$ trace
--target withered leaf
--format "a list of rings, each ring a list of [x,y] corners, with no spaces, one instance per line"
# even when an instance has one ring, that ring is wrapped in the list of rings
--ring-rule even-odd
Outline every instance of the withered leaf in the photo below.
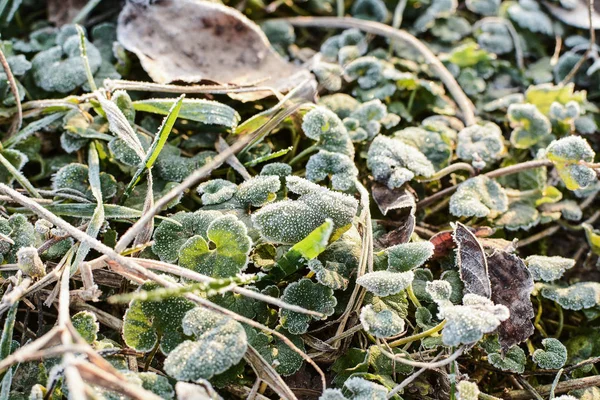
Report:
[[[487,298],[491,298],[491,287],[490,280],[488,276],[488,265],[484,251],[476,236],[464,225],[457,222],[454,227],[454,234],[453,239],[457,246],[457,254],[456,261],[460,271],[460,277],[464,284],[465,293],[470,293],[479,295]]]
[[[59,27],[72,22],[73,20],[85,6],[88,2],[88,0],[48,0],[47,5],[48,20],[52,22]]]
[[[384,234],[375,240],[375,245],[380,248],[386,248],[405,243],[409,241],[412,234],[414,230],[416,218],[415,218],[414,214],[410,213],[409,214],[402,216],[399,226],[392,230]]]
[[[389,211],[394,210],[407,208],[411,209],[411,214],[414,213],[416,206],[415,196],[405,187],[393,189],[388,188],[388,186],[375,181],[371,187],[373,199],[378,206],[382,214],[386,216]]]
[[[492,292],[491,300],[496,304],[506,305],[510,312],[510,318],[501,323],[498,329],[499,341],[504,351],[515,345],[524,341],[534,333],[534,327],[531,320],[535,315],[530,297],[534,287],[534,283],[529,270],[521,259],[515,255],[502,250],[498,250],[488,257],[489,273],[489,278],[491,282]]]
[[[447,230],[449,231],[442,231],[436,234],[430,238],[430,242],[434,245],[434,253],[432,257],[433,259],[440,258],[447,256],[452,250],[456,248],[456,244],[453,239],[453,231]],[[466,227],[477,237],[482,238],[487,237],[494,233],[493,229],[486,226],[473,228],[471,227]]]
[[[128,2],[119,16],[117,35],[119,41],[125,48],[138,56],[144,69],[155,82],[162,83],[181,81],[190,83],[205,80],[219,83],[240,84],[249,84],[260,82],[260,86],[267,86],[282,92],[289,90],[312,76],[308,70],[289,63],[279,56],[271,47],[266,37],[257,25],[235,9],[213,2],[197,0],[164,0],[150,5],[137,2]],[[239,93],[234,96],[240,100],[249,101],[259,99],[271,95],[271,91]]]

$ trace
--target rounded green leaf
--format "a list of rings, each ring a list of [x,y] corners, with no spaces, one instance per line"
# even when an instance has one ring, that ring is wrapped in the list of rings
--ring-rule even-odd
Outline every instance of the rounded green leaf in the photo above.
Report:
[[[466,161],[471,161],[480,159],[487,163],[492,162],[500,158],[505,152],[504,140],[501,129],[494,123],[489,122],[482,125],[472,125],[460,131],[458,135],[458,142],[456,152],[458,157]]]
[[[579,136],[570,136],[552,142],[546,149],[546,155],[549,160],[552,161],[567,189],[572,190],[576,190],[590,185],[597,181],[597,176],[594,170],[584,165],[580,164],[580,161],[589,162],[594,162],[595,153],[587,141]]]
[[[546,369],[559,369],[563,367],[567,360],[567,349],[558,339],[550,338],[542,339],[542,344],[545,350],[539,349],[535,350],[532,356],[533,361],[541,368]]]
[[[284,302],[302,307],[306,309],[316,311],[328,316],[332,315],[335,310],[334,308],[338,300],[334,297],[332,289],[313,282],[308,279],[301,279],[301,280],[290,284],[286,287],[281,298]],[[280,319],[282,326],[288,330],[291,334],[305,334],[308,329],[310,321],[317,318],[310,315],[302,314],[285,309],[280,309]]]
[[[204,205],[210,205],[219,204],[231,199],[237,191],[237,185],[229,181],[222,179],[213,179],[199,185],[197,190],[200,195]]]
[[[485,176],[479,176],[469,179],[459,185],[456,193],[452,195],[449,206],[451,214],[458,217],[464,216],[467,217],[485,217],[489,215],[493,212],[505,212],[508,208],[508,198],[503,188],[496,182]]]
[[[377,312],[373,309],[372,305],[363,306],[360,316],[360,320],[364,329],[376,337],[381,338],[386,338],[395,336],[401,333],[405,327],[405,321],[395,313],[389,310],[385,310]]]
[[[92,343],[97,340],[97,336],[99,329],[99,324],[96,316],[94,313],[86,311],[82,311],[77,313],[71,317],[71,321],[73,326],[82,337],[87,343]]]
[[[535,281],[544,281],[549,282],[557,280],[561,278],[565,271],[571,268],[575,265],[575,260],[558,256],[550,257],[546,256],[533,255],[528,257],[524,260],[531,273],[532,277]]]
[[[366,274],[357,279],[356,283],[365,288],[370,292],[378,296],[387,296],[399,293],[401,291],[406,289],[412,282],[414,278],[414,274],[412,271],[402,272],[378,271],[374,271]]]

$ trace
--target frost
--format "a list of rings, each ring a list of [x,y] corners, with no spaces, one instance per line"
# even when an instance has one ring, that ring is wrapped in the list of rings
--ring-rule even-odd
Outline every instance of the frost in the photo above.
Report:
[[[516,104],[524,102],[524,95],[520,93],[513,93],[515,94],[510,94],[499,98],[483,105],[483,110],[487,112],[491,112],[503,110],[507,110],[511,104]]]
[[[179,266],[210,276],[217,278],[233,277],[245,269],[249,259],[252,241],[247,234],[246,226],[233,215],[225,215],[215,219],[209,224],[205,235],[196,235],[187,240],[179,249]],[[279,179],[275,178],[279,184]]]
[[[8,263],[16,263],[18,259],[17,256],[18,250],[24,247],[30,247],[35,245],[35,233],[33,225],[29,222],[25,216],[21,214],[12,214],[8,220],[0,217],[0,233],[10,238],[15,244],[11,244],[4,240],[0,240],[0,260],[2,260],[2,255]]]
[[[482,125],[472,125],[460,131],[458,135],[458,142],[456,152],[457,156],[463,160],[470,161],[480,159],[488,163],[499,159],[506,151],[504,144],[504,140],[501,129],[494,123],[489,122]]]
[[[387,296],[396,294],[410,286],[414,278],[414,274],[412,271],[402,272],[378,271],[370,272],[358,278],[356,282],[358,284],[377,296]]]
[[[264,166],[261,170],[260,175],[265,176],[277,176],[282,179],[292,174],[292,168],[289,164],[274,162],[276,163],[271,163]]]
[[[64,189],[77,191],[85,197],[89,199],[93,199],[92,191],[89,182],[89,174],[87,165],[76,163],[72,163],[66,165],[60,169],[53,177],[52,187],[56,192]],[[111,199],[117,192],[117,183],[115,178],[111,175],[101,171],[100,176],[100,185],[104,201]]]
[[[395,313],[389,310],[385,310],[377,312],[373,309],[372,305],[367,305],[362,308],[360,315],[360,320],[364,330],[378,338],[386,338],[395,336],[399,334],[405,329],[405,321]]]
[[[2,149],[0,153],[16,170],[21,171],[25,165],[29,160],[26,154],[20,151],[12,149]],[[12,173],[9,172],[4,165],[0,164],[0,182],[8,184],[12,183],[15,179]]]
[[[344,31],[339,35],[332,36],[323,42],[320,48],[320,51],[326,59],[333,61],[337,61],[341,49],[345,47],[352,47],[359,51],[359,55],[363,54],[367,51],[365,37],[361,31],[357,29],[349,29]]]
[[[143,388],[150,391],[164,399],[172,399],[175,397],[175,393],[167,377],[151,372],[137,372],[137,377],[141,380]]]
[[[432,0],[429,7],[416,19],[413,26],[417,32],[424,32],[432,26],[436,19],[453,14],[456,10],[458,4],[457,0]]]
[[[586,115],[579,117],[575,119],[574,123],[575,131],[583,135],[587,135],[595,133],[599,129],[593,117]]]
[[[552,161],[567,189],[572,190],[583,188],[592,184],[597,181],[597,176],[594,170],[584,165],[580,164],[580,161],[587,162],[593,162],[595,154],[588,142],[584,139],[578,136],[570,136],[552,142],[546,149],[546,157]]]
[[[537,349],[532,355],[532,359],[540,368],[547,369],[559,369],[563,367],[567,361],[567,349],[558,339],[550,338],[542,339],[542,344],[545,350]]]
[[[469,217],[486,217],[492,213],[508,211],[508,198],[503,188],[495,181],[485,176],[477,176],[477,177],[469,179],[459,185],[456,193],[451,196],[449,208],[451,214],[458,217],[464,216]]]
[[[197,191],[201,195],[201,199],[204,205],[211,205],[220,204],[231,199],[237,191],[237,185],[229,181],[222,179],[213,179],[199,185]]]
[[[38,278],[42,277],[46,275],[46,266],[39,257],[37,248],[33,247],[23,247],[18,250],[17,254],[17,261],[18,267],[24,274],[29,276]]]
[[[32,67],[33,77],[37,86],[47,91],[52,92],[68,93],[87,82],[87,76],[80,49],[80,40],[78,35],[75,34],[68,37],[64,42],[56,46],[40,52],[32,59]],[[92,73],[96,72],[100,66],[102,60],[100,53],[97,48],[85,38],[89,63]]]
[[[322,224],[329,218],[333,221],[336,229],[344,227],[351,223],[357,211],[358,202],[350,196],[332,191],[299,177],[290,176],[286,179],[288,190],[299,195],[298,200],[284,200],[269,204],[259,210],[252,215],[252,221],[263,237],[272,242],[292,244],[297,243]]]
[[[358,170],[353,162],[348,156],[337,153],[333,153],[325,150],[321,150],[316,154],[311,156],[306,165],[306,178],[311,181],[316,182],[322,181],[330,177],[332,188],[338,190],[346,191],[354,187],[355,181],[358,174]]]
[[[503,22],[484,22],[481,27],[481,32],[477,37],[477,42],[481,48],[498,55],[510,53],[514,50],[514,45],[507,27]]]
[[[488,362],[495,367],[503,371],[507,371],[522,374],[525,369],[526,360],[526,356],[523,350],[518,346],[512,346],[503,356],[501,353],[497,352],[488,353]]]
[[[79,334],[86,342],[91,344],[97,340],[97,336],[99,329],[99,324],[96,316],[94,313],[87,311],[81,311],[72,316],[71,319],[73,326]]]
[[[538,32],[547,35],[553,35],[554,33],[552,21],[540,8],[539,4],[534,0],[519,0],[519,2],[511,5],[507,10],[508,16],[522,28],[530,30],[532,32]]]
[[[159,301],[151,301],[139,299],[132,300],[123,318],[123,338],[127,346],[141,352],[150,352],[159,341],[161,351],[166,355],[185,339],[181,326],[181,322],[186,312],[193,308],[194,304],[181,297],[170,297]],[[158,284],[151,282],[141,285],[137,292],[149,291],[159,288]]]
[[[540,294],[545,298],[555,301],[565,309],[572,310],[576,310],[588,309],[600,304],[600,283],[596,282],[579,282],[567,287],[554,286],[547,284],[541,284]]]
[[[385,22],[388,15],[388,11],[385,4],[383,0],[356,0],[353,4],[351,10],[351,14],[355,17],[360,19],[369,20],[380,22]]]
[[[583,105],[586,99],[586,91],[574,91],[575,86],[572,82],[564,85],[554,85],[549,83],[529,87],[525,93],[526,102],[533,104],[544,114],[548,114],[552,103],[557,102],[564,105],[571,101],[575,101]]]
[[[298,281],[290,283],[285,289],[281,298],[284,302],[322,313],[326,316],[330,316],[334,313],[337,302],[332,289],[313,282],[308,279],[302,279]],[[318,317],[299,313],[285,309],[280,309],[280,319],[282,326],[288,330],[291,334],[303,334],[307,332],[311,320]]]
[[[327,108],[334,112],[341,119],[347,118],[360,104],[355,98],[347,94],[343,93],[337,93],[321,97],[318,104]]]
[[[535,105],[531,104],[510,104],[507,115],[513,129],[510,140],[514,147],[521,149],[529,148],[536,144],[550,134],[552,129],[551,124],[547,117],[539,111]]]
[[[471,11],[478,14],[486,16],[491,16],[497,14],[501,1],[502,0],[466,0],[466,7]]]
[[[476,383],[465,381],[461,381],[456,385],[457,393],[457,400],[477,400],[479,397],[480,391]]]
[[[440,305],[440,307],[447,306],[451,305],[450,299],[452,295],[452,287],[449,281],[442,280],[435,280],[430,282],[426,282],[425,290],[429,295],[433,301]]]
[[[248,347],[246,333],[241,324],[230,318],[209,310],[198,307],[186,312],[182,322],[183,331],[185,335],[194,337],[195,341],[187,340],[180,344],[169,354],[164,363],[165,373],[178,380],[195,381],[202,378],[209,379],[215,375],[223,372],[240,361],[243,357]]]
[[[283,376],[290,376],[297,372],[302,366],[304,361],[302,357],[293,350],[279,338],[273,335],[269,335],[263,332],[258,332],[253,329],[247,329],[246,331],[248,338],[248,344],[255,348],[268,363],[273,366],[278,373]],[[304,351],[304,344],[300,336],[293,336],[288,334],[283,330],[279,329],[280,332],[286,336],[300,349]]]
[[[378,98],[364,103],[358,106],[343,121],[348,131],[350,136],[354,142],[360,142],[366,140],[370,140],[380,132],[383,123],[395,114],[387,114],[387,108]]]
[[[428,241],[424,241],[420,242],[406,243],[396,245],[388,248],[385,250],[388,257],[388,270],[394,272],[405,272],[419,267],[433,255],[434,247],[432,243]]]
[[[351,400],[387,400],[387,396],[388,390],[383,386],[366,380],[359,377],[352,377],[345,382],[344,386],[348,391],[352,393]]]
[[[400,140],[378,135],[372,142],[368,152],[367,161],[367,165],[372,172],[375,179],[386,184],[391,189],[399,187],[411,180],[416,176],[431,177],[435,172],[433,165],[419,150],[412,146],[406,144]]]
[[[524,202],[515,202],[510,205],[508,210],[495,221],[496,225],[509,230],[516,230],[520,229],[527,230],[537,225],[540,221],[540,214],[536,208]]]
[[[293,26],[287,22],[283,21],[271,21],[267,20],[260,26],[272,46],[281,53],[285,53],[290,45],[294,44],[296,37]]]
[[[473,96],[481,93],[485,91],[486,87],[486,83],[484,79],[480,77],[478,73],[475,69],[471,68],[463,68],[460,73],[457,79],[458,82],[464,90],[466,94]]]
[[[319,148],[333,152],[337,152],[352,157],[354,156],[354,148],[347,131],[341,119],[333,112],[323,107],[315,107],[305,115],[303,119],[302,128],[306,136],[316,141]]]
[[[446,127],[445,129],[440,123],[436,122],[427,123],[424,121],[422,127],[408,127],[394,133],[394,137],[401,140],[405,143],[418,149],[427,157],[436,170],[442,169],[448,165],[452,156],[452,145],[455,140],[456,132]]]
[[[565,271],[571,268],[575,265],[575,260],[557,256],[550,257],[534,255],[528,257],[524,260],[532,275],[532,278],[536,281],[540,281],[540,280],[548,282],[554,281],[560,279],[563,275]]]
[[[319,61],[312,65],[310,69],[316,77],[320,85],[321,85],[326,89],[330,91],[337,91],[341,89],[342,84],[342,80],[343,70],[338,64],[330,63],[322,61]]]
[[[474,67],[481,63],[489,62],[495,58],[495,55],[489,53],[485,50],[481,49],[476,43],[467,43],[454,48],[448,57],[448,61],[461,68]]]
[[[348,80],[352,82],[356,80],[361,89],[369,89],[373,88],[385,80],[383,74],[384,68],[384,64],[382,60],[372,56],[364,56],[356,59],[346,65],[344,69],[344,72]]]
[[[239,185],[235,198],[242,204],[247,207],[251,206],[256,207],[260,207],[276,199],[276,192],[280,189],[281,185],[280,178],[276,176],[260,175],[249,179]]]
[[[345,264],[336,262],[326,261],[325,265],[317,259],[313,259],[308,262],[308,268],[315,273],[316,280],[323,285],[336,290],[346,290],[349,282],[347,276],[349,275]]]
[[[232,108],[227,105],[212,100],[184,98],[179,113],[179,118],[195,121],[210,125],[220,125],[234,129],[238,124],[240,120],[239,114]],[[134,106],[137,111],[147,112],[162,115],[168,115],[173,106],[178,100],[173,98],[170,99],[156,98],[154,99],[140,100],[134,102]]]
[[[341,390],[337,389],[326,389],[323,393],[319,398],[319,400],[348,400],[343,394]]]

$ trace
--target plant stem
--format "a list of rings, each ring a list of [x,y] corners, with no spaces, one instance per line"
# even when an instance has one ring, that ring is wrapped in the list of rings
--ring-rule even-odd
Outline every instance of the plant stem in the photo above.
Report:
[[[446,319],[437,325],[427,330],[417,334],[399,339],[388,344],[389,347],[393,348],[422,339],[423,338],[431,336],[436,333],[440,331],[446,324]]]
[[[17,84],[9,64],[2,50],[2,46],[0,46],[0,62],[5,72],[12,93],[14,97],[17,110],[17,118],[16,122],[11,126],[11,130],[10,134],[14,133],[20,129],[23,121],[23,115],[22,106],[19,93]]]
[[[412,288],[412,284],[408,286],[406,290],[408,295],[410,299],[416,307],[421,307],[421,305]]]
[[[560,85],[565,85],[571,81],[588,58],[590,54],[594,51],[595,41],[596,41],[595,34],[595,28],[593,24],[594,0],[587,0],[588,10],[589,34],[590,37],[589,42],[589,47],[581,58],[570,71],[566,77],[560,82]]]
[[[596,375],[587,377],[560,382],[555,389],[555,393],[558,394],[566,393],[573,390],[583,389],[600,385],[600,375]],[[515,400],[527,400],[531,398],[531,393],[527,390],[516,390],[505,393],[497,393],[496,395],[501,397],[502,399]],[[549,394],[553,386],[552,384],[549,384],[540,386],[534,388],[542,396]]]
[[[95,92],[97,89],[90,66],[89,61],[87,54],[86,38],[83,29],[80,25],[76,25],[80,40],[80,48],[82,61],[86,72],[88,83],[92,92]]]
[[[0,153],[0,162],[8,171],[23,188],[27,190],[30,195],[36,198],[41,199],[42,197],[36,189],[31,184],[23,174],[19,171]]]
[[[460,163],[455,163],[448,166],[440,170],[432,176],[428,178],[424,179],[418,179],[419,182],[429,182],[438,180],[452,173],[459,171],[467,171],[471,177],[475,175],[476,172],[472,165],[464,162],[458,162]]]
[[[311,146],[310,146],[302,151],[298,154],[291,160],[290,159],[289,165],[293,166],[296,163],[317,150],[318,150],[318,146],[315,144]]]

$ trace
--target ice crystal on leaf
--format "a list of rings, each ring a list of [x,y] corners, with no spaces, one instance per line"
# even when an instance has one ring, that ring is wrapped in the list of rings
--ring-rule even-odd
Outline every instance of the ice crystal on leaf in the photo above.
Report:
[[[383,72],[384,70],[384,64],[382,60],[372,56],[364,56],[356,59],[346,65],[344,69],[344,73],[350,81],[357,81],[358,85],[363,89],[372,89],[384,80]]]
[[[498,11],[501,1],[502,0],[466,0],[466,7],[471,11],[478,14],[486,16],[490,16],[495,15]]]
[[[400,140],[387,137],[379,134],[372,142],[368,152],[367,161],[367,165],[372,172],[375,179],[386,184],[391,189],[399,187],[411,180],[416,176],[431,177],[435,172],[433,165],[417,148],[406,144]]]
[[[388,13],[385,2],[382,0],[355,0],[352,5],[351,12],[354,17],[362,19],[375,21],[380,22],[385,22],[387,17]]]
[[[533,361],[541,368],[546,369],[559,369],[563,367],[567,361],[567,349],[558,339],[550,338],[542,339],[542,344],[545,350],[539,349],[535,350],[532,356]]]
[[[489,215],[493,212],[505,212],[508,208],[508,198],[503,188],[495,181],[485,176],[477,176],[466,181],[460,184],[455,194],[453,194],[450,200],[450,213],[455,216],[459,217],[463,216],[470,217],[485,217]]]
[[[323,61],[319,61],[314,63],[310,68],[311,72],[315,75],[318,81],[321,86],[330,91],[337,91],[341,89],[342,83],[342,79],[343,71],[342,67],[337,64],[327,62]]]
[[[372,305],[367,305],[362,308],[360,315],[360,320],[364,329],[376,337],[381,338],[386,338],[395,336],[399,334],[405,329],[405,321],[395,313],[389,310],[385,310],[378,312],[373,309]]]
[[[378,296],[387,296],[396,294],[405,289],[411,284],[414,278],[414,274],[412,271],[402,272],[374,271],[366,274],[357,279],[356,283],[366,288],[370,292]]]
[[[199,185],[197,191],[201,195],[201,199],[204,205],[213,205],[222,203],[231,199],[237,191],[237,185],[229,181],[222,179],[213,179]]]
[[[243,357],[248,347],[246,333],[242,325],[231,318],[203,308],[197,307],[187,312],[182,320],[183,333],[188,336],[193,336],[195,340],[186,340],[175,348],[167,357],[164,364],[165,370],[168,375],[178,380],[193,381],[200,379],[209,379],[215,375],[223,372],[240,361]]]
[[[584,139],[578,136],[570,136],[552,142],[546,149],[546,157],[553,162],[559,174],[567,189],[574,190],[587,187],[597,181],[597,176],[594,170],[584,165],[580,164],[580,161],[587,162],[593,162],[595,154],[588,142]]]
[[[317,141],[317,146],[322,149],[333,152],[344,154],[350,157],[354,157],[354,148],[347,131],[341,119],[333,112],[323,107],[315,107],[305,115],[303,119],[302,128],[307,137],[313,140]]]
[[[394,137],[422,152],[432,164],[436,170],[442,169],[448,165],[452,156],[452,146],[456,139],[456,132],[453,130],[442,125],[441,123],[432,121],[428,122],[424,121],[420,127],[408,127],[394,133]]]
[[[33,225],[29,222],[25,216],[21,214],[12,214],[8,220],[0,217],[0,233],[10,238],[15,243],[10,243],[5,240],[0,241],[0,260],[3,258],[10,263],[17,263],[18,259],[17,255],[19,250],[24,247],[30,247],[35,245],[35,233]]]
[[[81,336],[86,342],[91,344],[97,340],[97,336],[99,329],[99,324],[96,316],[94,313],[87,311],[81,311],[72,316],[71,319],[73,326]]]
[[[359,107],[360,103],[353,97],[347,94],[343,93],[337,93],[321,97],[318,104],[327,108],[335,113],[341,119],[349,117],[351,113]]]
[[[414,27],[417,32],[424,32],[432,26],[436,19],[454,14],[458,5],[457,0],[433,0],[425,11],[417,19],[414,23]]]
[[[458,135],[458,142],[456,152],[458,157],[466,161],[471,161],[480,159],[487,163],[493,162],[501,157],[505,152],[504,140],[501,129],[494,123],[489,122],[482,125],[472,125],[460,131]]]
[[[333,36],[324,41],[320,48],[320,51],[327,60],[332,61],[338,61],[340,50],[346,47],[353,47],[359,52],[359,56],[366,52],[366,43],[364,34],[359,29],[349,29],[342,32],[341,34]]]
[[[535,105],[531,104],[511,104],[508,109],[508,118],[513,128],[510,140],[514,147],[523,149],[532,147],[546,137],[551,133],[551,124],[547,117],[539,111]]]
[[[261,170],[260,175],[265,176],[278,176],[281,180],[288,176],[292,174],[292,168],[289,164],[281,163],[275,162],[277,163],[271,163],[264,166]]]
[[[245,269],[249,259],[248,255],[251,249],[252,241],[248,235],[246,226],[233,215],[226,215],[214,219],[207,227],[206,234],[193,236],[182,245],[179,250],[179,265],[185,268],[193,270],[202,274],[217,278],[221,278],[234,276]],[[279,179],[275,178],[279,184]]]
[[[567,287],[563,287],[547,284],[538,284],[541,288],[540,292],[543,297],[557,302],[562,308],[569,310],[576,310],[588,309],[600,304],[600,283],[596,282],[579,282]]]
[[[43,277],[46,273],[46,267],[43,263],[38,254],[37,248],[33,247],[23,247],[18,250],[17,255],[17,264],[19,269],[26,275],[33,277]]]
[[[535,281],[544,281],[549,282],[557,280],[561,278],[565,271],[571,268],[575,265],[575,260],[557,256],[550,257],[546,256],[533,255],[528,257],[524,260],[531,273],[532,277]]]
[[[316,154],[311,156],[306,165],[306,178],[311,181],[316,182],[322,181],[330,177],[333,189],[345,191],[354,187],[354,183],[358,174],[358,170],[353,162],[348,156],[337,153],[333,153],[325,150],[321,150]]]
[[[345,264],[336,262],[326,261],[325,265],[317,259],[313,259],[308,262],[308,268],[315,273],[316,280],[323,285],[331,288],[335,290],[346,290],[349,282],[347,275],[347,268]]]
[[[53,177],[53,189],[59,191],[64,189],[73,190],[80,193],[85,197],[92,199],[93,197],[91,188],[89,182],[89,177],[88,166],[77,163],[73,163],[63,166]],[[100,181],[103,198],[105,200],[112,198],[117,193],[117,186],[116,179],[111,175],[101,171],[100,176]]]
[[[504,355],[499,352],[494,352],[488,353],[488,362],[493,366],[503,371],[507,371],[521,374],[525,371],[526,357],[525,352],[518,346],[512,346]]]
[[[388,257],[388,270],[394,272],[405,272],[419,267],[433,255],[434,245],[428,241],[422,241],[420,242],[406,243],[400,244],[387,248],[385,251]]]
[[[457,389],[457,400],[477,400],[479,397],[480,391],[476,383],[472,382],[465,381],[463,380],[458,383],[456,387]]]
[[[481,25],[481,32],[477,37],[477,42],[481,48],[498,55],[510,53],[514,50],[514,45],[507,27],[504,23],[498,22],[486,22]]]
[[[532,32],[541,33],[547,35],[553,35],[553,28],[552,21],[541,9],[540,5],[534,0],[519,0],[519,2],[509,6],[507,10],[508,15],[519,27],[530,30]]]
[[[296,305],[311,310],[319,312],[326,316],[332,315],[337,301],[333,294],[332,289],[313,282],[308,279],[302,279],[288,285],[283,292],[281,299],[287,303]],[[279,313],[282,326],[288,330],[291,334],[305,334],[308,329],[310,321],[318,318],[313,316],[299,313],[285,309],[281,309]]]
[[[276,192],[280,189],[281,185],[280,178],[276,176],[260,175],[249,179],[239,185],[235,198],[243,205],[247,207],[251,206],[256,207],[260,207],[276,199]]]

